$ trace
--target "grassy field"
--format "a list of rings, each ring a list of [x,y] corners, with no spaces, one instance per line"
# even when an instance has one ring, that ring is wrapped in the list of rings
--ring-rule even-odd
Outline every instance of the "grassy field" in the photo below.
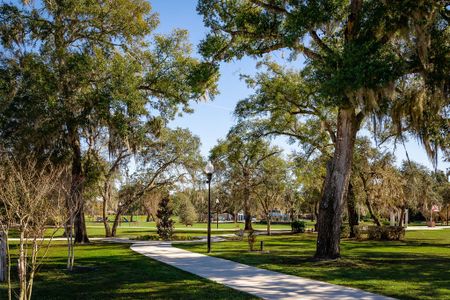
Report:
[[[61,243],[54,243],[48,256],[48,261],[38,274],[33,290],[33,299],[161,299],[256,299],[248,295],[163,264],[131,251],[128,244],[116,244],[94,243],[90,245],[76,246],[76,269],[71,272],[65,271],[66,247]],[[0,284],[0,299],[7,299],[6,286]]]
[[[121,222],[117,230],[117,237],[127,237],[134,238],[140,236],[152,234],[156,234],[156,222],[145,222],[145,216],[134,217],[137,222]],[[204,236],[207,232],[207,223],[197,223],[192,226],[187,227],[179,222],[175,222],[175,235]],[[213,223],[211,227],[213,235],[232,233],[244,228],[244,223],[219,223],[219,228],[216,227],[216,223]],[[89,237],[105,237],[105,232],[104,227],[102,222],[96,222],[89,219],[86,223]],[[291,228],[289,224],[275,224],[270,227],[274,230],[290,230]],[[266,230],[266,225],[262,224],[253,224],[255,230]],[[54,237],[63,237],[63,229],[59,229]],[[9,237],[18,237],[18,235],[12,230]],[[53,229],[47,229],[47,237],[53,233]],[[311,228],[314,225],[308,224]],[[128,220],[130,216],[126,216]]]
[[[285,236],[258,236],[258,242],[264,240],[266,249],[270,253],[263,254],[248,251],[248,244],[244,241],[224,242],[213,244],[213,255],[219,257],[271,270],[357,288],[402,299],[450,299],[450,230],[440,230],[436,231],[421,231],[407,232],[406,240],[401,242],[361,241],[344,240],[341,247],[342,259],[330,262],[312,260],[315,248],[315,234],[304,234]],[[205,253],[205,245],[193,244],[182,244],[175,246],[195,252]]]

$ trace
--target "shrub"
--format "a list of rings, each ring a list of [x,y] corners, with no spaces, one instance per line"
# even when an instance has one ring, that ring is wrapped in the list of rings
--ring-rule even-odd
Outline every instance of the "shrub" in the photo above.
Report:
[[[304,233],[306,229],[306,223],[303,221],[293,221],[291,224],[291,228],[293,233]]]
[[[340,237],[343,238],[349,238],[350,236],[350,229],[348,224],[342,224],[341,226],[341,230]]]
[[[366,225],[354,225],[353,228],[356,240],[357,239],[362,239],[368,235],[368,226]]]
[[[405,230],[403,227],[399,226],[369,226],[368,231],[368,238],[371,240],[401,240],[403,239],[405,234]]]
[[[157,226],[157,232],[159,236],[162,240],[169,240],[172,238],[173,232],[173,228],[174,222],[171,218],[173,213],[173,209],[170,207],[169,203],[170,201],[168,197],[164,197],[159,204],[159,207],[157,212],[157,216],[159,220]]]
[[[161,240],[160,236],[155,234],[151,234],[149,235],[138,236],[134,239],[136,240],[145,241],[157,241]],[[180,235],[174,234],[171,239],[175,241],[181,241],[196,240],[200,238],[188,235]]]
[[[197,219],[197,214],[193,205],[189,199],[185,199],[181,204],[179,214],[180,222],[186,226],[192,226],[195,222]]]

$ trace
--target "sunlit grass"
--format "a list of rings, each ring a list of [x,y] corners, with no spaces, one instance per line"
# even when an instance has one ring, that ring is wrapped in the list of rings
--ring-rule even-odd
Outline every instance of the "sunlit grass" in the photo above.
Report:
[[[224,242],[213,244],[213,251],[212,255],[271,270],[357,288],[402,299],[450,299],[450,230],[420,231],[407,232],[405,242],[362,241],[344,240],[341,245],[342,259],[329,262],[313,260],[316,238],[315,234],[304,234],[284,236],[259,236],[258,241],[263,240],[269,253],[264,254],[248,251],[248,244],[244,241]],[[205,253],[205,247],[201,244],[182,244],[175,246],[195,252]]]
[[[48,255],[48,260],[38,274],[33,290],[33,299],[182,299],[254,299],[249,294],[245,294],[158,262],[130,250],[128,244],[118,244],[96,243],[88,245],[80,245],[76,247],[76,259],[74,272],[65,271],[66,253],[66,246],[60,242],[55,242]],[[0,299],[6,299],[6,284],[0,284]]]

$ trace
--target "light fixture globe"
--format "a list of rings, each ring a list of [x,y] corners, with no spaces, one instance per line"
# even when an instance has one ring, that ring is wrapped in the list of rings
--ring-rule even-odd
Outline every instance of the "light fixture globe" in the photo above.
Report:
[[[214,167],[212,163],[210,162],[212,161],[208,161],[208,162],[204,170],[207,175],[210,175],[214,173]]]

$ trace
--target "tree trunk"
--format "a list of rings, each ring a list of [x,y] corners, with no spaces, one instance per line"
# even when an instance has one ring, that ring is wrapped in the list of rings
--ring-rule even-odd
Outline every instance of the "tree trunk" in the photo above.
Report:
[[[247,183],[244,189],[244,211],[245,225],[244,230],[249,230],[249,231],[253,230],[252,225],[252,217],[250,207],[250,190],[248,186],[248,184]]]
[[[151,222],[152,218],[151,209],[149,208],[145,205],[143,206],[146,213],[146,222]]]
[[[348,216],[350,231],[350,238],[354,238],[355,237],[354,226],[360,225],[359,224],[358,219],[358,215],[356,209],[356,200],[354,191],[352,183],[350,181],[348,189],[347,202]]]
[[[88,237],[87,230],[85,222],[84,207],[84,202],[81,202],[81,204],[78,212],[76,213],[74,227],[75,225],[75,243],[79,243],[81,244],[88,243],[90,242]]]
[[[318,233],[316,251],[315,257],[319,259],[335,259],[340,257],[340,232],[343,204],[346,199],[350,176],[354,145],[357,131],[360,123],[353,108],[348,108],[344,109],[340,108],[338,113],[337,132],[337,137],[334,156],[330,164],[328,164],[324,191],[319,208],[319,216],[317,221],[318,229]]]
[[[0,282],[4,282],[7,281],[7,250],[6,252],[7,246],[7,236],[6,238],[7,233],[2,231],[0,231]]]
[[[116,234],[120,219],[122,215],[122,209],[118,209],[113,224],[111,232],[111,236],[114,237],[116,237]]]
[[[68,140],[73,152],[72,163],[72,178],[70,196],[70,203],[71,207],[67,208],[74,214],[75,223],[74,221],[75,243],[89,243],[85,221],[84,210],[83,188],[84,180],[82,165],[82,158],[79,137],[76,128],[70,127],[68,129]]]
[[[25,242],[26,244],[24,232],[23,228],[21,228],[20,236],[19,249],[18,269],[19,281],[19,287],[20,291],[19,298],[21,300],[25,300],[27,296],[26,289],[27,291],[27,274],[26,270],[27,266],[26,257]]]
[[[102,199],[103,197],[102,210],[102,217],[105,230],[105,237],[111,237],[111,229],[109,224],[108,219],[107,211],[108,203],[110,203],[111,195],[111,187],[109,183],[109,177],[107,177],[105,184],[104,182],[103,192]]]
[[[271,234],[271,218],[269,214],[268,213],[266,217],[267,223],[267,235],[270,236]]]
[[[252,216],[250,212],[249,211],[245,211],[244,213],[245,215],[244,217],[245,221],[245,225],[244,230],[252,231],[253,230],[252,225]]]
[[[366,178],[362,175],[360,173],[360,177],[362,181],[364,190],[366,196],[365,199],[365,203],[373,220],[377,226],[381,226],[379,219],[374,212],[370,201],[370,196],[367,186],[367,182]]]
[[[134,214],[132,213],[130,213],[130,222],[133,222]]]
[[[379,219],[376,214],[375,214],[371,205],[370,200],[368,195],[366,195],[365,203],[373,220],[377,226],[381,226],[381,223]]]
[[[107,201],[105,197],[103,199],[103,209],[102,214],[103,222],[105,230],[105,237],[111,237],[111,229],[108,221],[107,210]]]

